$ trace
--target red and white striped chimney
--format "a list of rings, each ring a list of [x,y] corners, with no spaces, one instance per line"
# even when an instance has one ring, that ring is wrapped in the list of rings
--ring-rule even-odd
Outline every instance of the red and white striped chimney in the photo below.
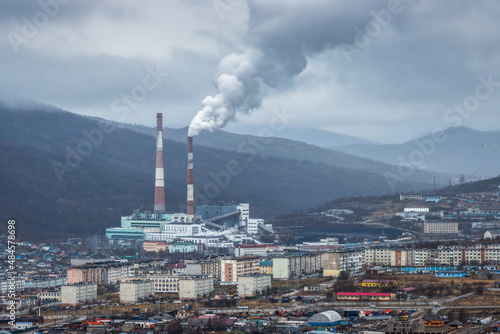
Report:
[[[194,192],[193,187],[194,189],[193,178],[193,137],[188,136],[188,153],[187,166],[188,170],[187,179],[187,217],[190,221],[194,221]]]
[[[163,155],[163,146],[162,123],[162,113],[157,113],[157,132],[156,155],[156,160],[155,183],[155,192],[154,211],[165,211],[165,195],[164,178]]]

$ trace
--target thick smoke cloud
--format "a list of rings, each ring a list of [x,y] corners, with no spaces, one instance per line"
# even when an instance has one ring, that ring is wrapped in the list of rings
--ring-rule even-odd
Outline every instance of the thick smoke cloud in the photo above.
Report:
[[[249,7],[251,12],[245,52],[229,54],[220,62],[216,81],[217,95],[207,96],[202,102],[202,108],[193,119],[189,128],[189,135],[194,136],[203,131],[214,131],[226,126],[228,122],[235,120],[237,113],[247,114],[261,106],[267,87],[277,88],[290,83],[292,79],[307,67],[307,57],[336,46],[346,40],[353,40],[355,33],[353,27],[367,22],[370,18],[370,12],[365,9],[361,15],[350,6],[344,8],[342,4],[326,1],[319,1],[312,3],[297,2],[278,5],[274,6],[262,1],[249,1]],[[378,1],[372,4],[377,7]]]
[[[262,53],[256,50],[249,50],[243,54],[231,54],[224,58],[219,65],[219,75],[216,82],[218,93],[214,96],[208,96],[202,101],[203,107],[194,118],[189,128],[189,135],[193,136],[198,134],[202,131],[213,131],[224,127],[228,121],[234,120],[236,112],[240,112],[247,113],[261,105],[261,84],[256,65],[262,63]]]

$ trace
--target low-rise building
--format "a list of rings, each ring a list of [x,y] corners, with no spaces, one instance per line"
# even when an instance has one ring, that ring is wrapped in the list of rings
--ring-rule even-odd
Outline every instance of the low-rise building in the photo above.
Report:
[[[340,300],[351,300],[360,301],[364,300],[371,301],[389,301],[395,299],[396,294],[388,293],[382,293],[362,292],[337,292],[337,299]]]
[[[158,241],[144,241],[143,243],[143,247],[144,251],[149,252],[158,252],[163,251],[165,252],[169,250],[169,244],[164,242]]]
[[[267,274],[256,274],[252,275],[244,275],[238,277],[238,296],[252,296],[264,294],[265,292],[271,288],[271,275]]]
[[[154,282],[149,280],[133,280],[135,281],[120,282],[120,302],[125,303],[137,303],[139,300],[150,297],[154,295]]]
[[[204,296],[208,296],[213,293],[214,289],[214,280],[212,277],[204,276],[193,276],[189,277],[185,276],[180,278],[179,279],[179,299],[196,299]]]
[[[78,284],[65,285],[61,286],[61,290],[60,294],[61,304],[74,305],[78,304],[83,303],[97,299],[97,283],[76,283]]]
[[[397,286],[398,285],[397,281],[393,280],[380,280],[366,279],[362,281],[362,287],[368,287],[375,288],[384,287],[388,287]]]
[[[235,246],[235,257],[253,256],[257,256],[261,257],[266,256],[268,246],[264,244],[243,244]]]
[[[197,252],[199,247],[195,244],[183,242],[180,243],[173,243],[169,245],[169,252],[172,253],[186,253]]]
[[[43,291],[37,292],[37,298],[43,302],[43,303],[50,302],[57,302],[61,300],[61,291],[59,290],[55,290],[53,291]]]
[[[426,221],[428,222],[424,222],[424,233],[427,234],[457,234],[458,232],[458,223],[456,222],[452,222],[432,221]]]

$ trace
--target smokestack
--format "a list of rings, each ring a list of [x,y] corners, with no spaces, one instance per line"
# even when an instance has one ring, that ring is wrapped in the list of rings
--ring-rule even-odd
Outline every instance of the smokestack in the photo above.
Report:
[[[188,136],[188,161],[187,168],[188,166],[187,183],[187,217],[190,221],[194,221],[194,198],[193,187],[194,189],[193,180],[193,136]]]
[[[163,155],[163,146],[162,123],[162,113],[157,113],[157,132],[156,155],[156,161],[155,184],[155,194],[154,211],[165,211],[165,197],[164,178]]]

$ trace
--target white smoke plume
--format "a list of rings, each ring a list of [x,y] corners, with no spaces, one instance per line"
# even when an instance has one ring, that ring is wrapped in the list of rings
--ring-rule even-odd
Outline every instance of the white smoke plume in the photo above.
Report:
[[[339,45],[342,41],[353,41],[355,33],[354,26],[363,26],[372,18],[369,11],[358,11],[355,4],[347,6],[344,2],[337,2],[329,0],[320,0],[313,2],[284,0],[270,2],[266,0],[249,0],[248,5],[250,10],[249,27],[246,40],[248,47],[244,52],[230,54],[220,62],[215,83],[218,93],[214,96],[207,96],[202,102],[203,107],[192,120],[188,133],[191,137],[203,131],[214,131],[223,127],[230,121],[234,120],[237,113],[247,114],[261,105],[266,86],[277,87],[289,82],[306,68],[308,57]],[[388,5],[380,0],[374,0],[373,4],[374,8],[383,8]]]
[[[260,80],[256,66],[260,63],[263,54],[257,50],[248,50],[244,53],[240,54],[231,54],[225,57],[219,64],[219,73],[216,83],[218,93],[214,96],[207,96],[202,102],[203,107],[197,114],[192,121],[188,133],[190,137],[198,134],[203,131],[208,131],[212,132],[225,126],[227,122],[235,119],[236,112],[240,112],[247,113],[261,105],[261,92],[262,84]]]

